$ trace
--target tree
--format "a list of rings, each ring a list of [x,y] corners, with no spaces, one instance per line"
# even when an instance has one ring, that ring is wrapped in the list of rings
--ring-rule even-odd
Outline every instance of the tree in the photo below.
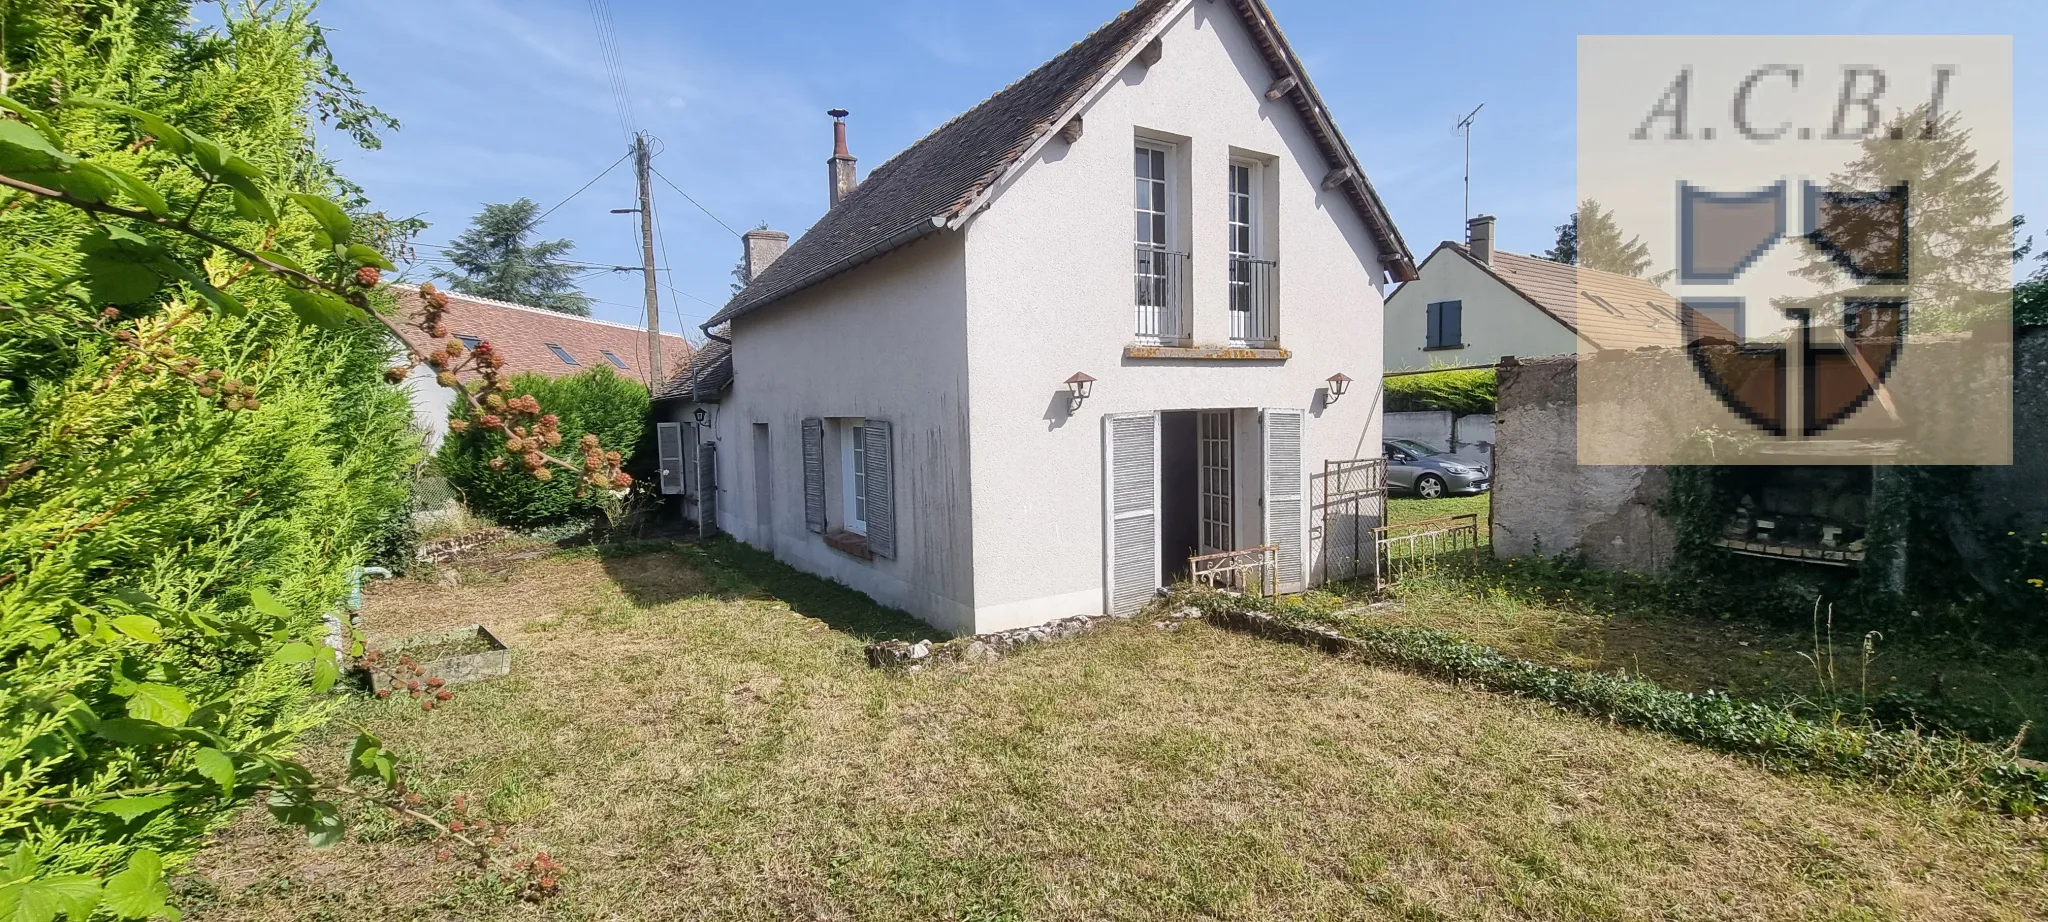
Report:
[[[1584,200],[1567,223],[1557,226],[1557,244],[1544,255],[1546,259],[1640,278],[1653,262],[1647,244],[1638,236],[1630,235],[1624,241],[1624,232],[1610,213],[1593,200]]]
[[[589,316],[591,299],[577,288],[574,279],[577,269],[561,260],[575,247],[571,240],[532,240],[539,225],[538,206],[530,199],[522,198],[511,204],[488,204],[472,221],[471,225],[445,252],[456,270],[436,273],[456,291],[579,316]]]

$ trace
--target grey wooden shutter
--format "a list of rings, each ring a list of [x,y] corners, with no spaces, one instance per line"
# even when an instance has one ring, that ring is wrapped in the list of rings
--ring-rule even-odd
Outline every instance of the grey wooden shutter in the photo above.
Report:
[[[660,469],[659,490],[664,495],[680,494],[685,490],[681,425],[677,423],[657,423],[657,446]]]
[[[823,420],[819,418],[806,418],[801,422],[802,444],[804,506],[807,529],[815,533],[823,533],[827,527],[823,453]]]
[[[1306,550],[1303,461],[1303,412],[1296,409],[1265,409],[1262,414],[1265,490],[1265,541],[1277,548],[1277,583],[1280,592],[1299,592],[1306,588],[1305,554]]]
[[[717,533],[717,488],[716,441],[706,440],[699,443],[697,459],[698,477],[698,521],[700,536],[709,537]]]
[[[1443,340],[1441,344],[1447,346],[1455,346],[1462,345],[1462,301],[1450,301],[1442,304],[1441,323]]]
[[[1121,615],[1135,613],[1154,597],[1160,581],[1158,494],[1159,425],[1156,413],[1111,414],[1104,417],[1105,520],[1105,612]]]
[[[1443,303],[1429,303],[1426,308],[1426,347],[1433,348],[1443,344],[1441,336],[1441,319]]]
[[[867,548],[877,556],[893,559],[897,554],[896,525],[893,504],[892,428],[890,422],[869,418],[864,422],[866,530]]]

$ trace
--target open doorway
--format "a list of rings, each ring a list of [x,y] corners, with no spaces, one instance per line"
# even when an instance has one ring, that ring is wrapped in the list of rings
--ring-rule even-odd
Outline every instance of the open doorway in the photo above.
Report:
[[[1240,530],[1237,412],[1226,410],[1165,411],[1160,414],[1160,562],[1162,583],[1169,585],[1188,578],[1190,556],[1238,549]]]

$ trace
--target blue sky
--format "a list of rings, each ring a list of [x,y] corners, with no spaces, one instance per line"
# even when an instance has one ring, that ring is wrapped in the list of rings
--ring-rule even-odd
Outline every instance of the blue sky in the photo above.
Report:
[[[2015,35],[2015,208],[2048,232],[2048,4],[2035,0],[1786,2],[1782,0],[1543,3],[1512,2],[1364,3],[1353,0],[1268,0],[1416,255],[1462,232],[1462,141],[1450,130],[1458,115],[1484,102],[1473,144],[1472,209],[1497,215],[1501,248],[1541,253],[1574,202],[1574,53],[1580,33],[1987,33]],[[851,144],[864,172],[1079,39],[1124,8],[1121,0],[916,0],[859,3],[815,0],[733,3],[609,0],[635,121],[662,141],[655,168],[728,225],[741,230],[760,223],[798,235],[825,210],[830,107],[849,108]],[[434,224],[421,240],[445,245],[483,204],[529,197],[545,207],[558,203],[620,157],[628,143],[611,95],[589,4],[578,0],[328,0],[319,9],[341,62],[376,103],[404,123],[379,152],[360,151],[341,137],[327,138],[328,153],[389,213],[422,216]],[[664,288],[663,328],[696,327],[725,297],[738,240],[658,179],[657,209],[676,295]],[[551,215],[542,232],[576,241],[575,259],[637,265],[639,249],[633,216],[607,213],[634,203],[627,163]],[[640,277],[613,272],[584,283],[605,320],[639,321]]]

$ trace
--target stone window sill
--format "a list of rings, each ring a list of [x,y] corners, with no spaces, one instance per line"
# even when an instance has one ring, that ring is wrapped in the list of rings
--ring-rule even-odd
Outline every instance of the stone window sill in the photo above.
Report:
[[[1131,359],[1194,360],[1227,362],[1232,361],[1285,361],[1292,355],[1288,349],[1276,347],[1222,346],[1169,346],[1132,343],[1124,347],[1124,358]]]
[[[874,555],[868,545],[866,535],[845,531],[834,531],[823,536],[823,540],[829,547],[861,560],[872,560]]]
[[[1421,349],[1426,352],[1433,351],[1447,351],[1464,349],[1468,347],[1468,344],[1459,343],[1461,344],[1442,345],[1436,346],[1426,346]]]

